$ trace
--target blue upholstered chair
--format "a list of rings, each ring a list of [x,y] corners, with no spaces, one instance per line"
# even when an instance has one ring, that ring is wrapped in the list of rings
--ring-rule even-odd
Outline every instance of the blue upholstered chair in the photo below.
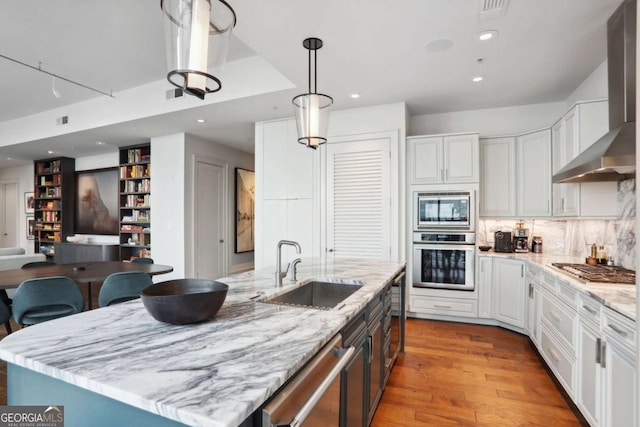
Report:
[[[115,273],[108,276],[103,283],[99,295],[99,306],[102,307],[135,299],[140,298],[142,289],[153,284],[150,276],[143,272],[139,271],[133,271],[131,272],[125,272]]]
[[[153,264],[154,262],[152,258],[141,257],[139,258],[135,258],[130,262],[136,263],[149,264]]]
[[[31,325],[81,312],[84,306],[84,300],[75,282],[67,277],[58,276],[25,280],[20,284],[13,299],[12,309],[14,320],[21,325]]]

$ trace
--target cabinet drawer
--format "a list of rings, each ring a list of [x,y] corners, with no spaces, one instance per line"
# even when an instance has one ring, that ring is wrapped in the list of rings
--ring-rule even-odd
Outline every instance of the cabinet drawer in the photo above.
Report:
[[[562,280],[558,279],[556,283],[557,288],[558,292],[557,294],[559,298],[563,300],[572,307],[574,307],[576,303],[577,299],[577,295],[578,293],[577,289],[570,285],[566,282]]]
[[[556,332],[565,342],[569,347],[573,349],[575,344],[575,330],[577,314],[564,307],[561,301],[557,300],[555,296],[550,295],[546,292],[542,292],[542,302],[541,304],[542,316],[550,327],[552,331]]]
[[[556,292],[557,289],[556,282],[557,281],[556,276],[546,271],[543,271],[541,284],[547,289],[552,292]]]
[[[635,322],[621,315],[606,307],[603,307],[602,312],[602,331],[609,337],[635,353],[636,347],[636,341]]]
[[[580,318],[585,320],[592,324],[593,327],[600,328],[600,312],[601,304],[597,301],[584,294],[578,294],[578,299],[577,308]]]
[[[470,300],[464,300],[430,297],[421,297],[413,296],[411,299],[411,309],[416,312],[443,315],[470,317],[477,317],[477,302]]]
[[[556,377],[573,399],[574,393],[574,389],[575,367],[576,369],[575,359],[567,355],[555,341],[551,337],[551,335],[544,325],[541,329],[540,347],[543,357],[556,376]]]

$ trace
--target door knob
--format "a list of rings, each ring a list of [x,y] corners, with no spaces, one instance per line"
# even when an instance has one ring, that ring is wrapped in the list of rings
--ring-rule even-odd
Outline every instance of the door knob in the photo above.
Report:
[[[219,243],[224,243],[224,241],[225,240],[221,239],[220,238]]]

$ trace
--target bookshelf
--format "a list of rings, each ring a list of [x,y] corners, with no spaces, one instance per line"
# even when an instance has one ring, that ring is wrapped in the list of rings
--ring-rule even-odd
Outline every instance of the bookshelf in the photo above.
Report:
[[[149,144],[120,148],[119,187],[120,243],[120,260],[128,260],[138,257],[151,257],[151,231],[150,227],[151,213],[150,201],[151,187],[150,173],[151,169],[151,152]]]
[[[56,158],[34,161],[34,215],[35,253],[40,252],[51,258],[55,253],[54,243],[64,242],[69,235],[73,235],[75,211],[75,159],[62,157]]]

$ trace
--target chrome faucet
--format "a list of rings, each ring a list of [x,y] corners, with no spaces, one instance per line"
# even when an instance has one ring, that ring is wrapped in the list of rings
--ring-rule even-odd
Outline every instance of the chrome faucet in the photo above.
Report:
[[[292,246],[296,248],[297,254],[301,254],[301,247],[297,242],[293,241],[285,240],[280,240],[277,245],[276,278],[276,282],[277,286],[282,286],[282,279],[286,276],[290,266],[290,264],[288,265],[286,270],[282,273],[281,266],[281,249],[283,245],[288,245]]]

